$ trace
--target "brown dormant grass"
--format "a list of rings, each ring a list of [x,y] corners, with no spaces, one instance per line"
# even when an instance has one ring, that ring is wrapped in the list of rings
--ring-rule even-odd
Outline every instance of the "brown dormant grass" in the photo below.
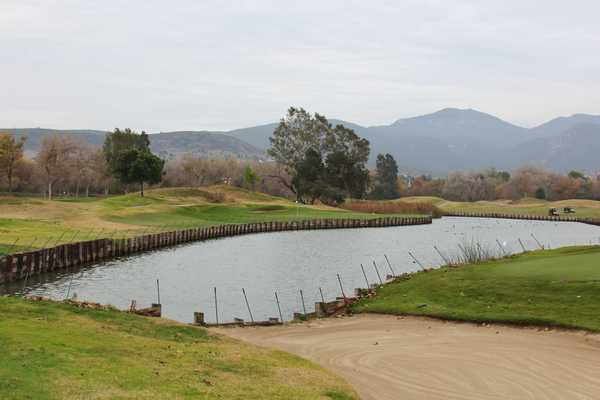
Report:
[[[384,201],[359,200],[352,200],[354,201],[344,203],[341,208],[352,211],[357,212],[377,214],[425,214],[432,215],[435,217],[441,216],[442,214],[441,210],[431,203],[425,202]]]

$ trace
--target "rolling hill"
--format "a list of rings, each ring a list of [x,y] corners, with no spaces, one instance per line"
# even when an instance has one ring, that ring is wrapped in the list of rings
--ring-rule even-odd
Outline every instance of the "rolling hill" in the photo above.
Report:
[[[223,158],[231,156],[241,159],[261,160],[266,159],[264,150],[231,136],[222,133],[202,131],[198,132],[190,131],[179,131],[175,132],[163,132],[150,135],[152,151],[167,159],[177,158],[185,154],[191,154],[201,157]],[[36,128],[28,129],[0,129],[0,133],[8,133],[18,137],[26,136],[25,151],[28,156],[32,157],[38,152],[44,137],[56,134],[66,135],[95,146],[101,146],[107,133],[106,131],[88,130],[59,130]]]
[[[503,169],[511,169],[527,164],[534,164],[559,172],[566,172],[572,169],[581,169],[592,174],[600,169],[600,162],[595,155],[600,147],[600,116],[578,114],[568,117],[560,117],[534,128],[526,128],[515,125],[489,114],[470,109],[447,108],[437,112],[415,117],[400,119],[389,125],[366,127],[340,120],[330,119],[331,124],[343,123],[370,141],[372,161],[378,153],[392,153],[404,172],[443,175],[455,170],[471,170],[492,167]],[[264,148],[268,145],[268,138],[277,124],[270,124],[228,132],[238,138]]]

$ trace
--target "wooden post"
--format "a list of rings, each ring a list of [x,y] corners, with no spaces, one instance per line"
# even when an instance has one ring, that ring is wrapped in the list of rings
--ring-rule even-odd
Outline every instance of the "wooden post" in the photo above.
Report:
[[[160,292],[160,288],[159,279],[156,280],[157,292],[157,300],[158,300],[157,304],[163,304],[161,303]]]
[[[383,283],[381,276],[379,272],[376,264],[374,260],[373,262],[374,268],[378,277],[378,278],[380,282],[380,284],[384,284]]]
[[[283,323],[284,321],[281,310],[280,305],[279,299],[276,290],[275,293],[275,297],[281,322]]]
[[[396,275],[395,271],[394,271],[388,258],[387,255],[384,254],[384,256],[388,265],[389,268],[392,273],[392,276],[395,277]]]
[[[370,287],[370,285],[367,278],[364,268],[363,264],[361,264],[361,269],[367,286],[366,287],[368,290]]]
[[[346,300],[346,296],[344,291],[343,288],[343,287],[340,276],[341,275],[337,274],[337,278],[339,283],[342,295],[342,298],[343,296],[344,300]]]
[[[252,323],[254,323],[253,315],[252,314],[249,304],[246,294],[245,290],[246,289],[242,288],[243,294],[247,307],[250,317]]]
[[[424,270],[425,270],[424,266],[419,262],[413,254],[409,251],[408,253],[415,262]]]
[[[306,313],[307,314],[304,300],[303,293],[302,289],[300,289],[301,302],[302,302],[304,316],[306,317]]]
[[[214,287],[214,293],[215,311],[216,323],[218,326],[219,322],[218,309],[217,292],[217,288],[215,287]]]
[[[204,325],[205,325],[204,313],[202,312],[194,312],[194,324],[203,326]]]

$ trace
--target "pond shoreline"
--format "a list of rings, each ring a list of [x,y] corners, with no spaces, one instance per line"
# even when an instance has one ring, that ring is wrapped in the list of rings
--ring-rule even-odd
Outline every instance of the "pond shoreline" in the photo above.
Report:
[[[0,259],[0,284],[24,280],[36,275],[90,265],[124,256],[175,246],[179,244],[258,233],[310,230],[338,229],[371,228],[432,224],[432,216],[421,217],[390,217],[366,219],[321,219],[294,221],[277,221],[243,224],[230,224],[204,228],[195,228],[150,234],[124,239],[103,239],[65,244],[54,247],[41,249],[34,251],[7,255]]]

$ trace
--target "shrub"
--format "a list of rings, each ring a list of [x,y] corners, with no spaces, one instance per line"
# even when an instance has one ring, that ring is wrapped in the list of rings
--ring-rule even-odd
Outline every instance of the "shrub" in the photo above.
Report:
[[[440,209],[431,203],[423,202],[410,202],[396,201],[392,202],[388,201],[363,201],[353,200],[353,201],[345,203],[339,207],[347,210],[359,212],[379,214],[425,214],[432,215],[435,219],[440,217],[444,214]]]

